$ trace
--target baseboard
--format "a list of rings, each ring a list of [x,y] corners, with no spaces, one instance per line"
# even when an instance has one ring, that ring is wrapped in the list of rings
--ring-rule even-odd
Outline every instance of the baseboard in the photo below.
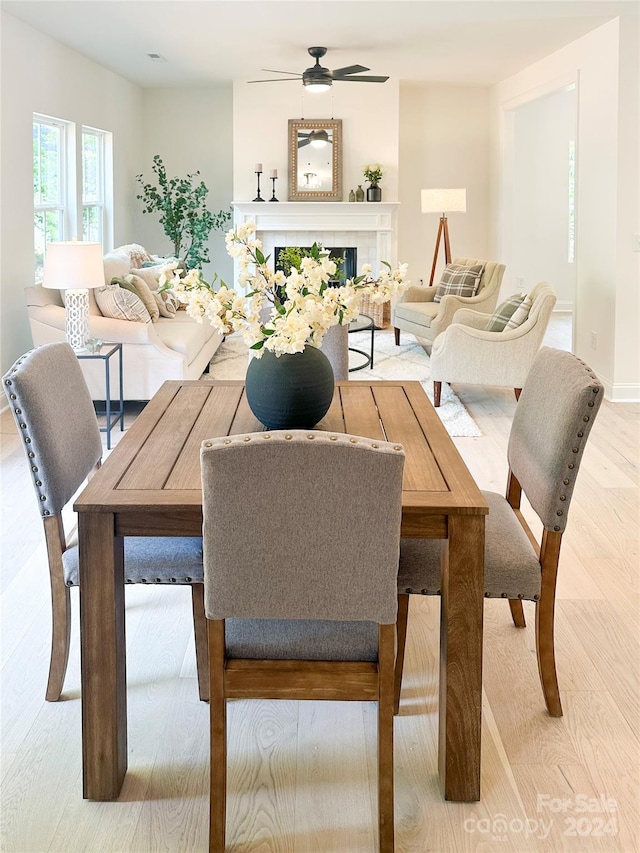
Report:
[[[640,403],[640,385],[629,383],[613,383],[609,380],[602,377],[599,377],[604,387],[605,393],[605,397],[609,402],[618,403]]]

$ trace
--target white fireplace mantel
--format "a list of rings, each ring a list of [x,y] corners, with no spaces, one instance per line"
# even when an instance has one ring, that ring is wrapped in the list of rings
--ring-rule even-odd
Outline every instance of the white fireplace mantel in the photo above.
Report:
[[[357,266],[359,270],[365,262],[371,265],[375,273],[379,270],[382,261],[396,262],[396,244],[395,221],[398,202],[249,202],[233,201],[235,227],[250,221],[255,222],[257,237],[261,240],[264,254],[272,256],[278,246],[303,246],[315,241],[326,248],[343,247],[355,247],[357,251]]]
[[[236,225],[249,221],[255,222],[257,231],[359,231],[392,232],[398,202],[361,202],[238,202],[234,201],[233,206]]]

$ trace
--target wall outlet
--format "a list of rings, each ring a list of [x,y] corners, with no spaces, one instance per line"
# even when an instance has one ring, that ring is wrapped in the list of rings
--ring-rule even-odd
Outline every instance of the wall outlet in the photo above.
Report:
[[[523,276],[518,276],[516,280],[517,286],[519,288],[523,288],[525,280]]]
[[[640,233],[634,233],[633,235],[632,246],[632,251],[636,252],[640,252]]]
[[[591,347],[593,350],[597,350],[597,335],[595,331],[591,331]]]

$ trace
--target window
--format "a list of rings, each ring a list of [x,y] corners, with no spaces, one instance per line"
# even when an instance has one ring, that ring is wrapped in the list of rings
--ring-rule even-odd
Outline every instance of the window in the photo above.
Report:
[[[113,199],[112,136],[110,132],[82,126],[81,139],[77,138],[76,125],[61,119],[35,114],[33,120],[33,174],[35,279],[38,284],[42,281],[47,244],[53,242],[78,238],[84,241],[110,244],[113,238]]]
[[[101,131],[89,128],[83,126],[82,133],[82,240],[90,242],[103,242],[105,207],[104,201],[105,197],[105,134]]]
[[[65,168],[65,123],[42,117],[35,117],[33,125],[33,173],[34,207],[34,237],[36,282],[42,280],[46,247],[48,243],[65,239],[66,191]]]

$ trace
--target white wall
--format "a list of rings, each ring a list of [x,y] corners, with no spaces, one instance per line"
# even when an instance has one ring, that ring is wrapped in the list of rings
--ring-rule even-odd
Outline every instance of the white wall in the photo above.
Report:
[[[640,400],[640,378],[638,296],[639,287],[638,254],[632,253],[632,234],[640,230],[640,203],[638,191],[638,152],[640,145],[638,126],[638,22],[625,17],[621,35],[619,19],[609,22],[500,84],[494,90],[494,122],[499,131],[493,151],[493,168],[500,181],[497,207],[494,213],[498,218],[497,253],[503,253],[509,211],[505,199],[505,167],[512,155],[507,134],[506,112],[515,106],[558,88],[560,82],[570,78],[578,80],[576,289],[574,343],[574,352],[589,363],[604,382],[607,396],[615,400]],[[591,345],[593,332],[596,338],[596,350]]]
[[[568,261],[569,241],[569,145],[576,137],[576,89],[565,89],[524,104],[513,111],[513,169],[510,182],[512,214],[506,224],[510,235],[506,247],[509,253],[502,259],[508,265],[502,292],[529,291],[541,280],[549,281],[557,296],[556,310],[572,310],[575,284],[575,264]]]
[[[26,311],[23,289],[34,282],[32,135],[33,112],[37,112],[75,122],[78,134],[83,124],[113,132],[115,220],[114,237],[116,244],[132,241],[132,191],[135,174],[140,162],[140,121],[142,92],[138,87],[3,12],[1,16],[1,120],[2,134],[0,206],[1,213],[0,312],[0,369],[5,372],[17,357],[32,346]]]
[[[169,177],[182,177],[200,170],[200,177],[208,188],[207,207],[213,212],[230,209],[232,194],[233,133],[232,128],[232,87],[230,83],[219,84],[200,88],[165,88],[144,90],[143,113],[137,124],[142,133],[142,155],[137,165],[137,172],[142,173],[145,181],[157,186],[157,179],[151,168],[154,154],[161,156]],[[157,214],[142,214],[142,201],[136,200],[134,210],[134,239],[156,254],[172,253],[172,247],[161,226]],[[211,263],[202,267],[206,278],[210,280],[214,271],[228,283],[232,283],[232,262],[225,250],[224,233],[231,225],[231,221],[222,232],[213,231],[208,244]],[[136,195],[141,187],[136,183]]]
[[[408,263],[411,280],[416,283],[421,279],[428,283],[432,265],[439,220],[438,214],[422,214],[420,189],[441,187],[448,188],[465,187],[467,191],[467,212],[449,214],[448,219],[452,258],[458,256],[501,260],[490,255],[488,230],[490,133],[489,88],[410,82],[402,82],[400,89],[400,167],[399,254],[402,261]],[[444,264],[444,244],[441,240],[435,281],[437,282]]]
[[[234,83],[233,95],[234,181],[234,199],[240,201],[252,200],[256,194],[255,163],[262,163],[265,173],[262,177],[261,190],[271,190],[271,183],[267,178],[271,169],[277,169],[279,176],[276,187],[276,196],[282,201],[288,200],[288,119],[342,119],[343,138],[343,201],[347,202],[349,191],[361,184],[367,187],[361,170],[366,163],[379,162],[387,169],[381,181],[382,201],[398,201],[398,195],[399,95],[397,82],[389,81],[385,84],[335,83],[330,93],[303,94],[301,82],[295,81],[285,86],[273,83],[256,84]]]

